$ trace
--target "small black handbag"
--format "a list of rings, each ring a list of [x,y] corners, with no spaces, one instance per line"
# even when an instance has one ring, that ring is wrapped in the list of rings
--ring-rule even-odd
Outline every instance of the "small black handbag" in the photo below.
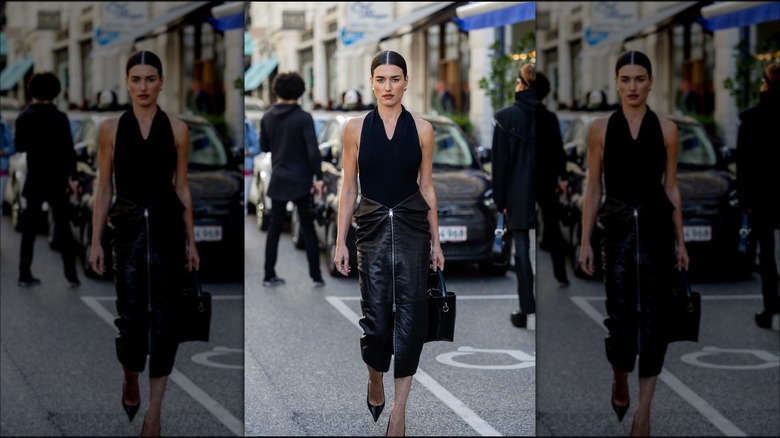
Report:
[[[679,275],[680,285],[675,286],[672,290],[670,303],[667,336],[667,342],[686,341],[698,342],[701,313],[701,298],[700,293],[692,291],[688,278],[686,270],[682,270]]]
[[[212,297],[210,293],[202,290],[197,270],[185,274],[185,284],[182,290],[177,303],[177,330],[179,342],[198,341],[209,342],[211,314],[212,314]]]
[[[503,266],[507,265],[509,263],[511,247],[511,242],[510,235],[505,226],[505,216],[503,212],[498,214],[496,228],[494,232],[494,239],[491,250],[492,261],[494,265]]]
[[[454,333],[456,314],[456,297],[454,293],[447,291],[445,282],[441,270],[436,269],[436,273],[429,273],[428,290],[428,328],[425,342],[438,341],[443,341],[452,342],[454,338]]]

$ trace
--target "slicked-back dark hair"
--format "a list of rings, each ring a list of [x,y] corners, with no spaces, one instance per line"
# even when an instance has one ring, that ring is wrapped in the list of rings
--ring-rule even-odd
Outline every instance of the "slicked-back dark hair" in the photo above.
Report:
[[[130,56],[126,64],[126,76],[128,75],[131,68],[137,65],[150,65],[158,70],[158,74],[161,78],[163,75],[163,70],[161,61],[159,57],[151,51],[142,50],[136,52]]]
[[[407,65],[405,59],[398,53],[394,51],[387,50],[381,52],[375,56],[371,64],[371,76],[373,77],[376,68],[381,65],[394,65],[402,69],[404,77],[408,76],[407,75]]]
[[[615,75],[618,76],[618,72],[621,67],[625,65],[637,65],[647,68],[648,76],[652,76],[652,67],[651,62],[648,56],[643,53],[639,51],[627,51],[621,55],[618,59],[616,63],[615,70]]]
[[[298,72],[291,71],[291,72],[280,73],[273,79],[272,88],[275,94],[279,97],[286,100],[298,99],[305,93],[305,82]]]
[[[53,72],[47,71],[45,72],[37,72],[32,75],[27,84],[27,91],[35,99],[44,101],[51,100],[57,97],[61,90],[61,82]]]

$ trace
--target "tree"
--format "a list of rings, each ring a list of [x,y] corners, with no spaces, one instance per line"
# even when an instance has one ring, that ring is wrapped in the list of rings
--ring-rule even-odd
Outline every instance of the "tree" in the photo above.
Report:
[[[771,63],[780,61],[780,33],[775,32],[771,37],[764,40],[756,48],[757,54],[753,55],[749,54],[746,41],[742,40],[734,46],[734,56],[736,67],[736,78],[728,77],[723,81],[724,88],[730,90],[730,94],[735,98],[738,109],[741,111],[757,103],[763,70]]]
[[[511,104],[514,99],[517,76],[523,61],[535,62],[535,32],[529,32],[515,47],[510,55],[504,52],[498,39],[491,46],[491,68],[489,77],[480,78],[479,87],[485,90],[491,101],[492,109],[496,111]],[[525,52],[531,52],[530,56]],[[513,56],[518,54],[520,58]]]

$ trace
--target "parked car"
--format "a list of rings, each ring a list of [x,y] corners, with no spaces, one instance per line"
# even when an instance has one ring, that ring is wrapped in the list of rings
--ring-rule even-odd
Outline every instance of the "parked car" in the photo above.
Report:
[[[498,266],[493,264],[491,257],[491,249],[497,217],[497,211],[493,200],[490,175],[485,169],[485,162],[479,160],[478,148],[470,142],[461,129],[449,118],[424,114],[424,119],[430,122],[434,128],[433,181],[437,197],[437,207],[440,241],[448,263],[461,264],[477,264],[483,273],[489,275],[504,275],[511,265]],[[345,121],[331,120],[324,128],[320,148],[323,158],[322,166],[326,190],[323,199],[312,207],[316,216],[315,227],[320,247],[326,251],[326,266],[331,276],[340,276],[334,264],[338,209],[342,175],[342,135]],[[356,269],[355,225],[354,220],[346,238],[352,269]]]
[[[175,116],[185,122],[189,128],[190,149],[188,161],[188,180],[191,192],[195,238],[201,261],[201,278],[205,281],[221,280],[234,281],[243,279],[243,176],[240,170],[242,156],[237,155],[234,149],[224,143],[214,126],[200,116],[179,114]],[[77,151],[81,151],[80,158],[87,166],[80,175],[85,189],[79,200],[76,214],[72,223],[83,256],[85,276],[100,278],[89,266],[92,230],[92,214],[97,176],[97,134],[100,123],[108,117],[117,114],[99,113],[81,127],[75,138]],[[110,254],[110,228],[106,227],[102,242],[109,272],[101,278],[112,278]]]
[[[248,202],[254,206],[258,228],[263,231],[267,230],[270,225],[271,205],[271,200],[267,195],[267,190],[270,183],[272,169],[271,156],[271,152],[261,152],[254,157],[252,182],[248,196]],[[351,113],[335,111],[322,111],[319,110],[311,112],[315,126],[315,134],[319,137],[327,121],[335,119],[349,115]],[[288,221],[292,217],[294,206],[293,202],[288,202],[286,206],[286,218]],[[259,122],[258,120],[258,136],[259,134]]]
[[[736,196],[736,183],[731,149],[722,146],[715,138],[711,137],[703,126],[691,117],[675,115],[664,115],[677,124],[679,132],[678,180],[682,201],[683,228],[686,246],[690,259],[690,278],[713,280],[730,278],[739,279],[748,277],[752,270],[752,264],[746,255],[738,252],[739,231],[741,224],[741,214]],[[565,151],[568,157],[567,166],[570,192],[565,200],[564,215],[561,225],[564,236],[568,243],[574,274],[581,278],[590,278],[580,268],[577,261],[581,234],[582,197],[586,182],[587,168],[587,133],[589,125],[595,118],[608,116],[611,112],[561,112],[558,118],[569,122],[563,139]],[[591,241],[594,250],[596,273],[591,278],[601,279],[601,251],[599,247],[601,224],[597,221]]]

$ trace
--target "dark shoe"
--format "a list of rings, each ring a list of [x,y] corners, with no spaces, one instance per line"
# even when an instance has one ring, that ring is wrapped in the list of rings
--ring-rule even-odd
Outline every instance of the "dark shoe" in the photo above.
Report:
[[[39,279],[31,276],[32,277],[19,278],[18,282],[18,286],[21,287],[29,287],[38,285],[42,282]]]
[[[274,287],[278,286],[283,285],[286,283],[284,279],[277,277],[273,277],[269,279],[265,279],[263,282],[263,286],[268,287]]]
[[[772,329],[772,320],[773,314],[766,311],[763,311],[755,314],[755,321],[758,327],[766,329]]]
[[[72,278],[68,279],[69,287],[72,288],[76,288],[80,286],[80,280],[76,277],[74,278]]]
[[[510,320],[513,326],[520,328],[525,328],[527,325],[527,315],[523,313],[519,310],[517,310],[510,315]]]
[[[323,279],[318,279],[313,282],[314,287],[321,288],[325,286],[325,283]]]
[[[624,405],[617,405],[614,400],[614,395],[616,387],[616,383],[617,382],[613,381],[612,386],[612,394],[611,401],[612,407],[616,414],[620,423],[623,419],[628,410],[630,403],[630,401]]]
[[[127,383],[123,381],[122,401],[122,405],[127,415],[130,422],[132,422],[134,418],[140,407],[140,402],[135,405],[130,405],[125,403],[124,399],[124,395],[126,384]]]
[[[368,408],[375,422],[377,422],[380,415],[385,405],[385,402],[381,403],[381,404],[376,406],[371,404],[369,400],[369,395],[370,381],[367,388],[367,397],[366,399]]]
[[[565,276],[561,276],[563,277],[556,277],[558,284],[559,287],[566,287],[570,285],[570,283],[567,277]]]

